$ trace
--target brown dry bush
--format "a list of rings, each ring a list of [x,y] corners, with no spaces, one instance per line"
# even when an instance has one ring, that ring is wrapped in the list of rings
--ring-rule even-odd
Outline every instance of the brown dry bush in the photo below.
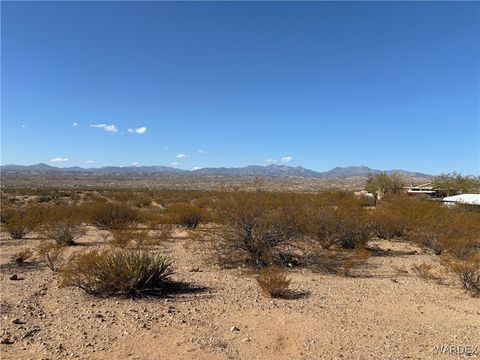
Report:
[[[450,258],[443,259],[443,263],[447,266],[447,269],[457,276],[461,283],[464,288],[472,294],[472,296],[480,296],[480,252],[472,254],[467,258],[462,260]]]
[[[110,231],[112,235],[112,237],[110,241],[111,245],[117,247],[121,248],[132,247],[139,247],[148,244],[151,240],[148,230],[128,229],[114,229]]]
[[[63,285],[77,287],[92,295],[102,296],[125,295],[134,298],[141,297],[145,295],[160,295],[165,293],[168,289],[169,280],[172,273],[170,262],[162,255],[139,250],[112,249],[101,250],[92,250],[86,253],[74,255],[61,270]]]
[[[25,263],[27,260],[32,259],[33,255],[33,252],[29,249],[25,249],[15,253],[10,256],[10,260],[12,263],[20,265]]]
[[[433,272],[433,266],[430,264],[424,262],[422,263],[413,265],[411,269],[414,274],[425,280],[438,280],[439,278]]]
[[[247,193],[237,192],[225,197],[218,206],[218,216],[222,223],[215,232],[213,238],[214,252],[218,259],[225,265],[235,265],[242,263],[251,266],[258,266],[262,267],[271,264],[281,264],[289,260],[294,240],[300,236],[300,229],[293,205],[277,194],[257,192],[253,193]]]
[[[352,276],[352,272],[356,269],[365,264],[371,256],[372,254],[371,252],[365,249],[356,249],[347,259],[342,260],[343,275],[348,277]]]
[[[68,246],[75,245],[77,240],[84,235],[86,231],[82,224],[83,213],[74,207],[66,206],[56,206],[49,208],[43,220],[43,226],[41,230],[42,234],[47,238],[55,240],[58,245]]]
[[[412,225],[410,221],[411,215],[409,212],[412,210],[412,203],[413,199],[409,199],[405,196],[401,195],[399,196],[389,196],[379,202],[376,208],[370,211],[370,217],[372,233],[380,239],[392,239],[392,238],[405,236],[411,229]]]
[[[256,278],[256,280],[263,291],[266,295],[275,298],[281,298],[287,296],[291,280],[287,278],[286,271],[285,273],[284,269],[278,266],[269,266],[262,269],[259,274]]]
[[[4,222],[1,230],[6,232],[10,235],[12,239],[22,239],[28,234],[33,231],[39,226],[40,220],[38,208],[34,207],[26,207],[19,209],[6,209],[1,212],[3,212],[2,216]]]
[[[445,252],[459,259],[465,259],[480,249],[480,213],[473,211],[467,211],[463,208],[456,208],[438,207],[423,212],[422,221],[416,224],[413,240],[434,250],[435,254],[441,254]]]
[[[341,200],[334,205],[329,205],[328,203],[317,205],[312,205],[307,209],[306,220],[303,227],[305,232],[313,236],[322,249],[327,249],[335,245],[336,246],[345,249],[351,249],[364,246],[369,238],[370,232],[366,211],[361,206],[359,200],[352,197]]]
[[[205,217],[205,211],[202,209],[194,205],[182,204],[175,204],[168,207],[166,215],[170,220],[171,223],[178,224],[190,230],[195,229]]]
[[[88,207],[89,217],[92,224],[101,230],[112,229],[117,229],[130,227],[136,224],[140,221],[139,212],[126,204],[113,202],[107,202],[103,203],[95,202]]]
[[[41,242],[37,247],[37,253],[40,260],[46,263],[46,264],[51,270],[55,272],[59,270],[59,264],[62,259],[62,257],[65,247],[56,243],[48,242]]]

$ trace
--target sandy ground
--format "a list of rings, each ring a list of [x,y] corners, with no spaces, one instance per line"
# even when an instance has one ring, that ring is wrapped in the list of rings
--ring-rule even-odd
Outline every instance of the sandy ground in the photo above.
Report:
[[[302,269],[291,269],[292,287],[300,293],[297,299],[281,300],[266,298],[260,291],[253,276],[242,270],[219,270],[209,265],[185,244],[188,240],[180,233],[165,244],[164,251],[172,257],[176,271],[175,279],[193,284],[198,289],[164,298],[153,298],[134,301],[120,298],[100,299],[88,295],[77,289],[59,287],[59,276],[40,263],[21,266],[9,264],[9,255],[22,248],[35,247],[40,239],[12,240],[3,235],[0,241],[1,325],[1,340],[13,343],[0,345],[2,359],[61,359],[66,357],[85,359],[446,359],[463,358],[466,354],[451,354],[455,352],[470,352],[470,358],[480,358],[480,299],[472,298],[461,289],[455,279],[445,278],[444,284],[426,281],[412,274],[411,267],[416,263],[437,261],[432,254],[399,242],[383,242],[381,246],[391,250],[386,255],[371,257],[365,269],[350,277],[321,274]],[[102,246],[103,241],[92,227],[79,245],[68,251],[83,251],[94,246]],[[449,354],[435,354],[436,346],[451,346]],[[24,280],[9,280],[15,273]],[[418,250],[415,254],[405,255],[412,249]],[[407,269],[407,273],[398,272],[399,268]]]

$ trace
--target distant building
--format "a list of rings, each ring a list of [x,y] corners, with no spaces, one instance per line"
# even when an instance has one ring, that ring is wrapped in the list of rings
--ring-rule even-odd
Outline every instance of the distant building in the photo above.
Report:
[[[460,204],[476,205],[480,205],[480,194],[463,194],[459,195],[451,196],[443,198],[443,202],[447,204],[447,205]]]
[[[412,184],[411,186],[405,187],[403,189],[406,194],[410,196],[414,196],[435,197],[439,197],[441,196],[439,192],[433,187],[432,183],[426,183],[419,185],[415,186]]]

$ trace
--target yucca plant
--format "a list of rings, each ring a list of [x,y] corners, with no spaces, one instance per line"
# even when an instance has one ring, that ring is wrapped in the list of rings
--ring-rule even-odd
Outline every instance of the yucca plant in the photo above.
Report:
[[[74,256],[62,271],[63,285],[77,287],[92,295],[108,296],[117,295],[125,295],[136,298],[146,295],[160,295],[164,293],[172,273],[171,264],[163,255],[140,250],[115,249],[102,250],[92,250],[86,253]]]

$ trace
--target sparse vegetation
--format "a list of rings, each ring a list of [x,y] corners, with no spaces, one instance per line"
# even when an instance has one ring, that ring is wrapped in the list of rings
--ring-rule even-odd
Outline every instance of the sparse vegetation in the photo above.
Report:
[[[148,295],[162,295],[168,290],[168,284],[172,271],[169,261],[162,255],[140,250],[112,249],[106,250],[92,250],[82,254],[75,254],[62,270],[63,285],[77,287],[92,295],[103,296],[124,295],[136,298]]]
[[[464,288],[472,294],[472,296],[480,296],[480,253],[476,253],[471,255],[467,258],[463,260],[455,259],[450,258],[445,260],[447,267],[451,272],[457,276],[461,283]]]
[[[13,254],[10,258],[10,260],[12,263],[20,265],[23,264],[32,258],[34,254],[33,253],[30,249],[24,249]]]
[[[55,272],[59,270],[59,264],[62,259],[63,254],[65,249],[65,247],[56,243],[50,242],[41,242],[37,247],[37,253],[40,261],[45,262],[50,269]]]
[[[92,224],[101,230],[112,229],[118,229],[130,227],[138,223],[140,219],[139,212],[128,205],[124,203],[112,202],[95,202],[89,206],[88,210]]]
[[[283,268],[276,266],[269,266],[260,270],[260,272],[256,279],[259,285],[263,291],[266,295],[275,298],[280,298],[285,297],[288,293],[289,288],[291,281],[287,276]]]
[[[215,251],[222,261],[231,264],[238,261],[248,265],[261,267],[271,264],[282,263],[286,253],[291,251],[292,242],[300,233],[300,228],[294,211],[289,203],[270,194],[262,193],[240,193],[228,195],[222,202],[218,208],[220,218],[223,226],[218,229],[215,239]]]
[[[430,264],[424,262],[422,263],[413,265],[411,269],[413,272],[415,274],[421,278],[425,280],[438,280],[438,276],[436,276],[433,272],[433,266]]]

